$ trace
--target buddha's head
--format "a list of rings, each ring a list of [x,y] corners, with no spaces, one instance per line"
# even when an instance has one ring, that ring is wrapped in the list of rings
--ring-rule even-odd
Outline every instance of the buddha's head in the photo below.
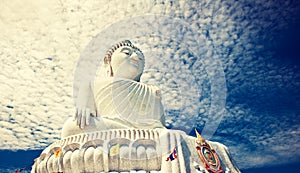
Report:
[[[104,58],[104,62],[106,66],[107,70],[108,76],[113,77],[118,77],[130,79],[137,81],[139,81],[144,69],[145,61],[142,51],[132,44],[129,40],[125,40],[115,45],[109,50]]]

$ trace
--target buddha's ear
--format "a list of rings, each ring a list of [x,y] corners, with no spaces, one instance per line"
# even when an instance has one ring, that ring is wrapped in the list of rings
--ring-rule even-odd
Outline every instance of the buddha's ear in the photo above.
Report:
[[[104,65],[106,73],[106,76],[109,77],[113,77],[113,71],[112,67],[110,63],[108,63],[104,64]]]

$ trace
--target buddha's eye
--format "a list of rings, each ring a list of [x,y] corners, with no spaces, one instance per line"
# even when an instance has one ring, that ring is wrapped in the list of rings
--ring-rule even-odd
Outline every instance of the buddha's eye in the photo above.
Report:
[[[122,49],[121,52],[129,56],[132,54],[132,50],[128,48],[127,49],[126,47]]]

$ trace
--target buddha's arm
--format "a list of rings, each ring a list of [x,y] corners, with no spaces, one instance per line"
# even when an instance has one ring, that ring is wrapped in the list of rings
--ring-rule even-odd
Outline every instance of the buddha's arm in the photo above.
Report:
[[[78,96],[75,103],[76,112],[74,116],[73,115],[74,120],[79,127],[83,129],[86,125],[89,125],[90,116],[96,116],[97,114],[96,115],[95,103],[90,81],[89,83],[85,83],[80,85],[78,93]]]

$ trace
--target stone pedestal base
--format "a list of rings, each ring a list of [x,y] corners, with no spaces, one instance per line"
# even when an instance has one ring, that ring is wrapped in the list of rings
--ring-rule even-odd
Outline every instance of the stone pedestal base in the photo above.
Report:
[[[66,173],[99,172],[128,172],[132,171],[172,173],[187,173],[206,172],[195,148],[195,138],[187,135],[183,131],[162,129],[113,129],[115,130],[100,131],[80,134],[67,137],[52,144],[43,151],[40,156],[36,159],[31,172],[33,173],[62,172]],[[226,172],[240,172],[232,163],[228,154],[227,148],[223,145],[218,143],[209,142],[216,151],[220,158],[222,166]],[[173,160],[166,161],[171,154],[176,146],[177,158]]]

